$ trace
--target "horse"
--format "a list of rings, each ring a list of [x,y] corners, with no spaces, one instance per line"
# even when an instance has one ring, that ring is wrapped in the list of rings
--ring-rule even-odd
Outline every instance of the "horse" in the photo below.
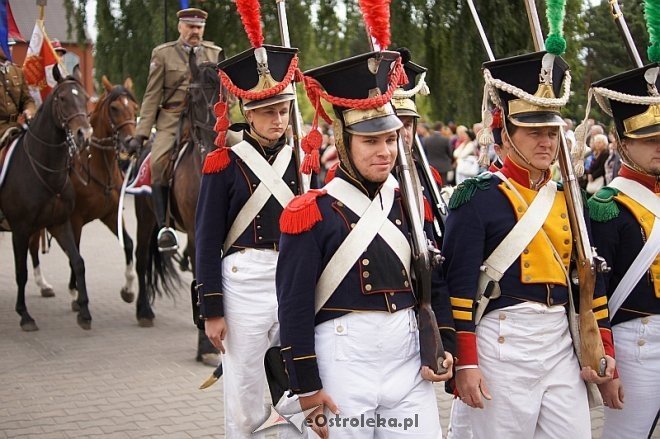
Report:
[[[186,251],[190,256],[194,273],[194,219],[201,178],[201,170],[205,156],[214,146],[215,133],[213,129],[215,122],[213,105],[217,102],[220,84],[216,69],[216,64],[207,62],[199,65],[191,64],[191,83],[187,92],[185,106],[181,114],[178,132],[174,149],[177,163],[172,174],[170,197],[169,203],[171,215],[178,230],[185,232],[188,238]],[[158,271],[153,269],[160,267],[160,272],[165,275],[172,269],[170,256],[159,253],[156,246],[156,222],[151,203],[150,197],[136,196],[135,203],[138,222],[136,261],[139,288],[138,301],[141,305],[138,317],[142,326],[152,325],[153,314],[149,315],[151,310],[147,298],[154,285],[149,285],[149,279],[153,280]],[[197,359],[203,361],[202,354],[216,352],[201,330],[198,335],[199,340]],[[167,276],[159,275],[161,286],[165,286],[164,291],[168,293]],[[208,360],[208,364],[217,365],[217,356],[215,360]],[[205,342],[204,352],[199,351],[199,347]]]
[[[16,279],[18,290],[15,310],[21,316],[20,325],[25,332],[38,330],[35,320],[30,316],[25,301],[25,287],[27,280],[27,255],[30,238],[45,227],[52,234],[69,258],[70,265],[75,272],[79,292],[77,322],[82,329],[91,329],[91,315],[89,311],[84,262],[79,253],[75,241],[70,218],[75,202],[75,192],[69,173],[74,156],[87,146],[93,131],[86,111],[87,95],[81,82],[79,69],[74,69],[73,75],[63,78],[57,66],[52,71],[57,84],[38,111],[27,129],[18,140],[0,190],[0,207],[7,219],[12,233]]]

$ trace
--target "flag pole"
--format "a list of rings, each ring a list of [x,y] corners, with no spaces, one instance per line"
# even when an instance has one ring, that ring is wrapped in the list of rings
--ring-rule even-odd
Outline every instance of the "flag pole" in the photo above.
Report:
[[[43,21],[45,17],[45,8],[47,4],[47,0],[36,0],[37,7],[38,5],[39,7],[39,20]]]

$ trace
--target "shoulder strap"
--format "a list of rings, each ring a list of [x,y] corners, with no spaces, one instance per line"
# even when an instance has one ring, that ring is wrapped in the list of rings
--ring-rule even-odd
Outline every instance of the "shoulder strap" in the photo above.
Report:
[[[660,219],[660,198],[650,190],[639,183],[635,181],[621,177],[616,177],[608,186],[619,190],[650,211],[656,218]]]

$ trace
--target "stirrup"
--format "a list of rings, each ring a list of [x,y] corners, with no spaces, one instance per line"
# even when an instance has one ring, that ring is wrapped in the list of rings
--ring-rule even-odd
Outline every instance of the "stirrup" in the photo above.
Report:
[[[162,227],[157,236],[157,240],[158,250],[162,253],[170,253],[175,252],[179,249],[178,241],[175,230],[169,227]]]

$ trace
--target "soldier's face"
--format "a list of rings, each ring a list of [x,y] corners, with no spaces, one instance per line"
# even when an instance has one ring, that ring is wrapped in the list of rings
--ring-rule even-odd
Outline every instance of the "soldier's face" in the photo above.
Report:
[[[638,166],[648,173],[653,175],[660,176],[660,135],[639,139],[624,138],[623,145],[629,158]]]
[[[355,134],[351,135],[351,139],[349,151],[353,165],[363,178],[370,182],[381,183],[385,181],[388,177],[395,164],[397,155],[397,131],[376,135],[361,135]]]
[[[414,117],[410,116],[400,116],[399,118],[403,124],[403,126],[400,130],[400,134],[402,137],[405,146],[411,149],[413,144],[414,128]]]
[[[516,159],[517,154],[511,146],[511,140],[520,152],[531,164],[536,170],[545,170],[549,169],[556,156],[559,142],[559,131],[558,127],[517,127],[513,135],[503,135],[504,148],[510,148],[509,153],[519,165],[529,169],[527,163],[519,158]]]
[[[182,22],[180,21],[178,24],[178,30],[180,34],[181,39],[187,44],[191,46],[196,46],[200,44],[203,38],[204,31],[205,27],[204,25]]]
[[[289,123],[290,108],[291,102],[287,101],[252,110],[246,111],[245,116],[248,122],[256,132],[260,136],[271,141],[277,141],[285,133]]]

